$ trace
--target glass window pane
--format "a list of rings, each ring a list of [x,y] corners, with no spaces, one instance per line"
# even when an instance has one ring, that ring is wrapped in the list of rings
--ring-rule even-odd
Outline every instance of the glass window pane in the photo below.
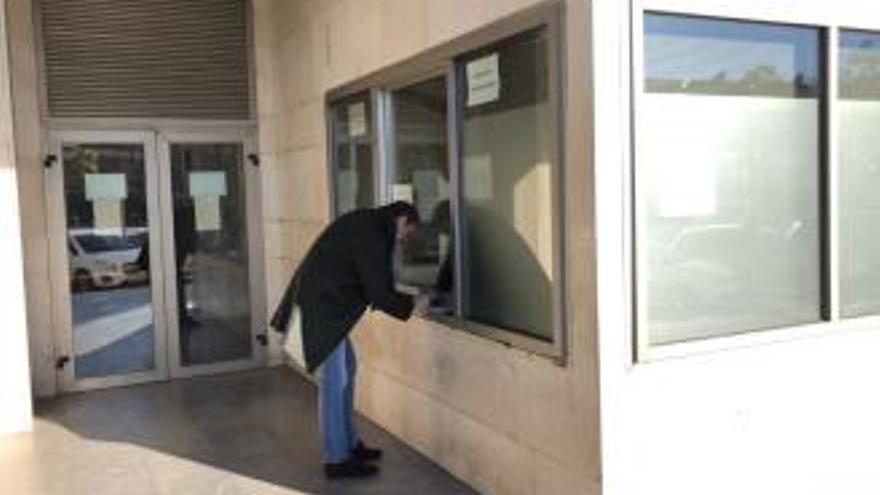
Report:
[[[432,311],[445,314],[451,313],[453,306],[451,295],[453,291],[454,267],[452,244],[452,226],[450,221],[446,81],[443,76],[397,90],[392,93],[392,112],[394,136],[393,159],[394,166],[391,189],[393,199],[402,199],[413,203],[418,209],[423,222],[418,239],[408,244],[402,255],[398,272],[399,282],[428,289],[435,294]]]
[[[821,313],[820,275],[819,122],[822,85],[819,75],[819,30],[808,28],[663,15],[645,15],[645,91],[639,109],[639,154],[638,177],[644,208],[639,217],[638,247],[647,257],[646,273],[640,273],[647,291],[644,297],[651,344],[669,343],[817,321]]]
[[[464,57],[457,65],[461,98],[458,103],[463,119],[461,134],[462,172],[463,273],[462,290],[464,317],[473,321],[514,331],[552,341],[554,328],[553,304],[554,256],[553,180],[558,141],[553,129],[557,111],[551,107],[547,32],[544,28],[522,34]]]
[[[336,213],[340,215],[356,209],[375,206],[375,184],[373,160],[372,108],[369,93],[364,93],[334,103],[331,108],[333,163],[335,189]]]
[[[245,178],[243,168],[243,149],[239,143],[190,143],[170,145],[172,174],[173,214],[175,277],[180,359],[181,367],[250,358],[252,354]]]
[[[64,183],[74,352],[74,369],[76,379],[103,377],[155,370],[155,330],[150,271],[148,207],[145,167],[144,148],[142,144],[83,144],[63,146]]]
[[[842,315],[849,317],[880,313],[880,223],[880,196],[876,193],[880,185],[880,142],[877,131],[877,124],[880,120],[880,33],[841,32],[839,57],[840,75],[840,96],[838,104],[840,151],[840,296]]]

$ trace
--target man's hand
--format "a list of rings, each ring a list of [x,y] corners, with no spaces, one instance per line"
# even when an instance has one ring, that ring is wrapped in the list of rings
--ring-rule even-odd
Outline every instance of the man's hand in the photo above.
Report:
[[[414,306],[412,315],[416,317],[423,317],[428,313],[428,309],[430,304],[430,296],[427,294],[419,294],[414,297]]]

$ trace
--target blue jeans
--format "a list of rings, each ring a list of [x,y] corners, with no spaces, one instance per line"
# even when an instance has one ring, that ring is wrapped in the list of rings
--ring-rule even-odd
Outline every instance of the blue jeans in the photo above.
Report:
[[[357,363],[353,346],[347,337],[339,345],[322,365],[320,370],[319,413],[323,447],[323,463],[339,463],[348,459],[358,439],[353,418],[353,408],[355,379]]]

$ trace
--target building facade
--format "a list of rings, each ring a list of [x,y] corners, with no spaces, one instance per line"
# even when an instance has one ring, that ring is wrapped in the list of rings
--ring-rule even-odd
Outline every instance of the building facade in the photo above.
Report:
[[[370,312],[354,333],[360,359],[358,410],[482,493],[605,494],[731,493],[870,494],[880,490],[878,459],[880,401],[873,397],[880,297],[873,205],[880,91],[880,8],[866,1],[607,0],[212,0],[186,6],[160,0],[118,3],[5,0],[0,70],[0,143],[4,143],[2,285],[9,329],[0,353],[4,430],[28,429],[33,397],[285,363],[278,336],[266,331],[266,318],[310,244],[333,217],[351,209],[405,199],[417,205],[426,227],[418,245],[396,258],[399,282],[435,293],[430,316],[404,323]]]

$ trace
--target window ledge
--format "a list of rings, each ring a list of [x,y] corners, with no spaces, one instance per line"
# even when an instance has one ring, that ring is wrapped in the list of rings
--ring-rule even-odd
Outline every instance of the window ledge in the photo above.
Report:
[[[870,316],[836,321],[761,330],[727,336],[710,338],[694,341],[650,346],[646,351],[645,357],[636,361],[635,366],[673,359],[691,358],[714,353],[793,342],[811,338],[841,336],[861,332],[880,330],[880,316]]]
[[[436,314],[429,314],[419,318],[422,320],[439,325],[450,330],[459,331],[476,338],[479,338],[533,355],[551,359],[557,365],[564,368],[567,364],[567,360],[563,350],[563,345],[559,342],[552,342],[501,328],[474,322],[452,316]]]

